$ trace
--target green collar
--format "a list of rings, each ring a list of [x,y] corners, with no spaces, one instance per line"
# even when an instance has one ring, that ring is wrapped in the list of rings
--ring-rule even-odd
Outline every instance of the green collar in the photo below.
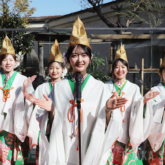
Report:
[[[112,81],[114,85],[118,96],[120,96],[122,91],[123,91],[124,88],[127,82],[127,79],[124,84],[120,87],[118,87],[118,85],[113,81]]]
[[[50,81],[49,79],[48,83],[49,82],[50,93],[51,92],[53,87]]]
[[[69,84],[71,88],[71,89],[73,95],[75,91],[75,81],[73,80],[71,75],[70,75],[66,78],[68,78]],[[82,92],[91,75],[89,73],[81,85],[81,92]]]
[[[165,85],[162,81],[161,83],[164,87],[165,89]]]
[[[18,72],[15,71],[8,81],[7,81],[6,85],[3,89],[3,90],[7,89],[11,89],[13,83],[16,76]],[[1,71],[2,79],[2,83],[4,87],[6,77],[4,73],[2,72]]]

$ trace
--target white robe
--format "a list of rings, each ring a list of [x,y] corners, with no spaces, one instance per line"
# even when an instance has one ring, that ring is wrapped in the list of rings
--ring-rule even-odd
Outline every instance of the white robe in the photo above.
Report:
[[[165,90],[164,86],[160,83],[159,84],[151,89],[154,91],[159,91],[160,93],[159,95],[152,99],[153,107],[153,115],[152,128],[149,135],[148,139],[152,148],[154,152],[159,151],[157,150],[161,147],[163,140],[164,142],[165,134],[165,115],[164,111],[165,103]]]
[[[32,104],[28,101],[24,99],[23,90],[23,82],[28,78],[18,73],[17,74],[12,85],[12,87],[14,87],[15,88],[10,91],[10,98],[8,98],[6,102],[3,102],[3,92],[4,91],[0,90],[0,131],[4,130],[17,136],[19,140],[23,142],[27,134],[27,132],[29,121],[31,116],[32,108]],[[34,90],[31,84],[28,88],[28,92],[31,93],[34,91]],[[0,87],[3,87],[1,72],[0,74]],[[4,113],[7,113],[7,115],[5,119],[4,118]]]
[[[120,125],[121,120],[119,111],[112,112],[112,116],[105,135],[105,124],[106,126],[105,108],[106,102],[109,98],[109,94],[110,92],[108,88],[105,89],[105,87],[103,83],[95,79],[91,76],[88,81],[82,92],[82,98],[84,101],[81,105],[83,112],[83,120],[81,123],[81,142],[82,150],[81,148],[82,158],[82,165],[105,165],[108,157],[107,150],[112,146],[119,134],[120,130]],[[68,102],[73,99],[73,95],[69,83],[67,79],[63,80],[63,81],[56,83],[54,89],[52,90],[51,97],[54,103],[55,107],[55,114],[52,126],[50,140],[50,147],[47,162],[44,163],[47,165],[79,165],[79,159],[78,152],[76,149],[78,145],[78,140],[77,136],[71,139],[71,134],[75,131],[76,133],[77,123],[77,108],[74,109],[75,116],[75,120],[74,124],[68,120],[68,111],[72,105]]]
[[[33,111],[28,130],[28,136],[29,136],[31,140],[30,141],[30,148],[34,148],[32,147],[38,144],[38,137],[39,139],[39,165],[42,165],[42,162],[45,162],[45,157],[49,148],[49,143],[45,134],[46,134],[46,130],[48,118],[48,112],[43,109],[40,108],[36,105]],[[37,88],[35,92],[35,97],[38,98],[45,100],[44,96],[43,98],[43,94],[49,96],[50,92],[49,82],[46,82],[37,87]],[[41,129],[41,133],[39,138],[38,135],[39,137],[39,132]]]
[[[123,122],[122,123],[121,121],[122,127],[118,140],[120,142],[127,144],[128,139],[130,136],[130,141],[135,153],[137,153],[138,147],[143,141],[145,141],[149,134],[151,128],[152,116],[152,106],[151,102],[147,102],[146,113],[145,112],[145,117],[143,120],[143,108],[144,104],[143,103],[143,99],[140,93],[140,91],[139,87],[135,84],[134,84],[127,80],[127,81],[122,91],[125,94],[122,96],[128,99],[128,101],[125,105],[125,112],[119,112],[121,113]],[[107,85],[109,86],[111,93],[116,92],[115,86],[114,85],[112,81],[105,85]]]

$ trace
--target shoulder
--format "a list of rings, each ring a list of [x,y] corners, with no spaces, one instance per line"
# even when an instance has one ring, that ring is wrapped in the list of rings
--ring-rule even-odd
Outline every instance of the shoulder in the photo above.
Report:
[[[158,90],[159,90],[159,87],[163,87],[163,86],[160,82],[158,85],[151,88],[153,91]]]
[[[88,81],[92,82],[92,81],[98,85],[103,86],[104,86],[104,83],[102,81],[95,79],[91,74],[90,77]]]
[[[65,87],[65,85],[69,83],[67,78],[64,79],[60,81],[55,83],[56,88],[57,87],[61,87],[61,86]]]
[[[49,85],[49,82],[47,81],[39,85],[36,89],[36,90],[44,88],[45,86]]]
[[[127,81],[127,85],[131,88],[133,88],[140,91],[140,87],[136,84],[131,82],[128,80]]]
[[[23,81],[24,81],[28,78],[26,76],[21,74],[20,74],[18,71],[16,76],[19,78]]]

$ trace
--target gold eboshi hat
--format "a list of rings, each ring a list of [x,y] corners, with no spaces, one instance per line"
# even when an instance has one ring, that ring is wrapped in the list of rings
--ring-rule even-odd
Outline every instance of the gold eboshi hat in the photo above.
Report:
[[[63,63],[63,58],[62,54],[60,50],[59,44],[57,40],[56,39],[51,48],[51,52],[49,57],[48,62],[49,63],[53,61],[55,61]]]
[[[116,54],[114,60],[118,59],[119,58],[123,59],[124,60],[128,63],[128,61],[125,49],[124,48],[123,44],[122,43],[118,49],[117,48]]]
[[[161,68],[165,68],[165,57],[164,55],[162,63],[158,72],[159,76],[162,77],[161,72],[160,74],[160,70]]]
[[[77,17],[77,18],[73,25],[72,34],[71,34],[68,48],[69,48],[75,45],[80,44],[87,46],[91,49],[88,38],[87,37],[87,36],[83,22],[81,21],[79,17]]]
[[[6,34],[6,37],[4,38],[1,50],[0,55],[8,54],[15,55],[16,55],[15,52],[14,48],[10,40]]]

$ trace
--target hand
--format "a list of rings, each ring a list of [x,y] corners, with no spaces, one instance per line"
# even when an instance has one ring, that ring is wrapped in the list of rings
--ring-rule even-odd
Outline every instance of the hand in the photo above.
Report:
[[[23,92],[26,93],[27,93],[27,89],[30,84],[34,81],[37,76],[35,75],[31,77],[29,77],[24,81],[23,86]]]
[[[49,98],[44,94],[43,95],[46,100],[44,100],[37,98],[35,100],[35,104],[39,106],[41,108],[46,110],[47,111],[51,111],[53,108],[53,103],[51,99]]]
[[[31,94],[24,93],[24,97],[29,101],[32,103],[35,103],[35,96]]]
[[[160,94],[160,92],[156,91],[152,92],[154,91],[151,90],[145,94],[144,99],[144,104],[146,104],[146,102]]]
[[[128,100],[125,98],[115,98],[116,96],[116,94],[112,94],[114,95],[110,98],[108,100],[106,104],[106,110],[107,112],[115,109],[120,108],[124,106]]]

